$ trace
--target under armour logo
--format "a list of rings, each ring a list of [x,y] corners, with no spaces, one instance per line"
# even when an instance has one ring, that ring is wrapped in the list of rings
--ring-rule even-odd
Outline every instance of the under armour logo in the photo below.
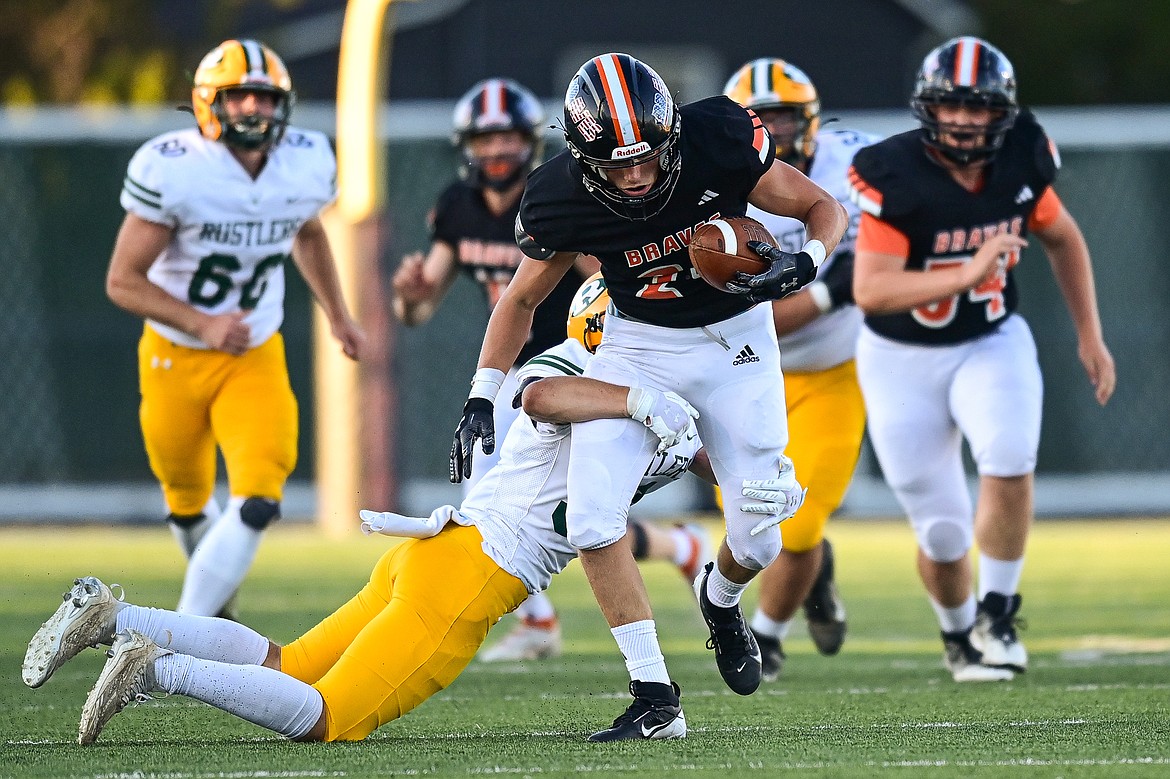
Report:
[[[737,366],[745,364],[759,362],[760,358],[755,353],[750,345],[745,345],[736,356],[732,363],[732,366]]]
[[[1016,196],[1015,201],[1016,204],[1022,204],[1034,198],[1034,194],[1030,187],[1025,184]]]
[[[705,191],[699,200],[697,205],[702,205],[719,196],[719,193],[709,190],[705,190]]]

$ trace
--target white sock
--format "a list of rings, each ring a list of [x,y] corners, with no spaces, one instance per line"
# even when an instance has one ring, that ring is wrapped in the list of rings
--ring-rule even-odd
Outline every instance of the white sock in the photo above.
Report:
[[[1024,558],[1012,561],[1004,561],[992,558],[980,552],[979,556],[978,595],[980,601],[990,592],[995,592],[1009,597],[1018,593],[1019,586],[1024,564]]]
[[[675,547],[672,561],[675,565],[680,566],[684,565],[690,561],[694,548],[694,543],[692,535],[683,528],[673,527],[670,532]]]
[[[791,622],[790,620],[784,621],[773,620],[761,610],[757,609],[751,621],[750,628],[758,634],[776,639],[782,641],[786,638]]]
[[[222,516],[206,534],[189,561],[177,612],[211,617],[220,612],[242,583],[253,561],[261,539],[262,533],[244,524],[239,513],[245,498],[231,497]]]
[[[178,542],[188,560],[192,555],[203,537],[211,526],[220,518],[221,511],[213,495],[202,510],[203,519],[185,526],[171,522],[167,523],[172,533]]]
[[[626,661],[626,665],[632,680],[670,684],[670,679],[659,644],[654,620],[643,620],[612,628],[611,631]]]
[[[181,654],[225,663],[245,665],[260,665],[266,659],[269,648],[269,639],[244,625],[228,620],[185,614],[159,609],[129,605],[117,614],[116,630],[133,629],[149,637],[159,646]]]
[[[315,688],[281,672],[261,666],[235,665],[196,658],[180,654],[169,654],[158,658],[153,665],[158,686],[169,693],[183,695],[196,699],[292,739],[302,737],[311,731],[324,710],[323,698]]]
[[[515,611],[516,615],[525,621],[536,622],[542,622],[556,618],[556,610],[547,594],[543,592],[529,596]]]
[[[730,608],[738,605],[747,584],[740,584],[727,579],[720,571],[717,562],[707,578],[706,590],[707,596],[713,605],[723,608]]]
[[[976,601],[973,594],[969,594],[964,603],[957,607],[945,607],[938,603],[933,598],[927,597],[937,616],[942,631],[950,633],[965,631],[971,628],[975,622],[976,606]]]

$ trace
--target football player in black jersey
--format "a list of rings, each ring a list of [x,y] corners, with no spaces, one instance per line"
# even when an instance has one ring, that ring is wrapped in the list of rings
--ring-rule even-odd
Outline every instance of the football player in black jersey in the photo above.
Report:
[[[453,114],[453,141],[463,153],[461,176],[443,191],[430,215],[431,245],[425,257],[420,251],[406,256],[393,278],[395,316],[409,327],[428,321],[460,272],[466,273],[482,286],[489,309],[496,305],[523,257],[514,239],[514,225],[527,175],[541,159],[543,110],[535,96],[525,87],[510,79],[490,78],[477,83],[458,100]],[[484,659],[522,659],[560,654],[561,637],[555,611],[549,597],[543,593],[528,600],[517,612],[522,621],[503,646],[490,648]],[[516,359],[513,368],[566,339],[565,321],[569,305],[581,281],[597,271],[597,262],[591,258],[581,258],[577,264],[580,275],[568,273],[535,311],[527,339]],[[464,483],[464,495],[499,460],[496,453],[478,459],[470,476]],[[495,408],[495,426],[503,436],[519,413],[507,402]],[[507,373],[505,396],[510,397],[516,391],[514,369]]]
[[[584,63],[570,82],[563,107],[567,148],[531,174],[516,224],[517,240],[526,256],[491,317],[473,384],[452,448],[452,479],[458,481],[468,475],[475,440],[482,439],[485,453],[494,449],[493,402],[537,307],[583,253],[599,258],[612,303],[601,345],[585,371],[590,377],[680,393],[700,411],[697,427],[724,487],[727,536],[714,562],[695,581],[721,676],[735,692],[749,695],[761,682],[760,653],[738,606],[746,584],[776,557],[781,546],[778,523],[798,507],[804,493],[792,477],[785,508],[757,518],[741,510],[753,482],[792,471],[783,453],[787,438],[782,379],[770,307],[755,304],[793,292],[814,279],[817,264],[835,247],[847,225],[846,213],[836,200],[795,169],[775,159],[771,137],[756,115],[721,95],[678,107],[663,81],[650,67],[626,54],[604,54]],[[657,445],[650,431],[630,420],[574,424],[566,529],[631,673],[634,702],[610,727],[590,737],[601,742],[675,732],[670,723],[681,715],[677,689],[667,673],[643,581],[632,556],[626,521],[628,505]],[[717,216],[743,215],[749,201],[771,212],[796,217],[808,225],[809,242],[796,254],[753,243],[771,266],[758,276],[739,276],[735,295],[710,287],[695,272],[686,250],[693,228]],[[662,410],[651,407],[641,418],[649,425]]]
[[[1002,681],[1025,669],[1028,656],[1015,631],[1021,599],[1018,591],[1033,508],[1033,479],[1040,433],[1042,382],[1031,330],[1016,312],[1017,291],[1012,272],[1029,233],[1040,239],[1076,328],[1079,355],[1101,405],[1108,401],[1116,384],[1115,364],[1103,339],[1088,248],[1077,225],[1051,187],[1060,163],[1056,149],[1032,115],[1018,106],[1014,70],[1001,51],[976,37],[959,37],[928,53],[918,74],[911,105],[922,127],[859,151],[850,174],[853,196],[863,211],[855,260],[854,297],[867,316],[857,350],[858,371],[866,403],[870,436],[885,476],[909,517],[919,542],[918,569],[942,628],[946,664],[957,681]],[[980,477],[978,501],[973,513],[960,452],[966,438]],[[972,590],[971,545],[979,543],[978,601]]]

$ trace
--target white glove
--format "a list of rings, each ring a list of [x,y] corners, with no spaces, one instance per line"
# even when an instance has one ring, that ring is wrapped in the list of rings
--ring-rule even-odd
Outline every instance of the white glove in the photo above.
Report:
[[[660,442],[657,451],[662,452],[677,444],[687,432],[691,425],[691,419],[699,419],[699,412],[680,396],[673,392],[664,393],[652,388],[634,387],[629,390],[627,398],[627,412],[632,419],[641,422],[660,438]]]
[[[803,503],[807,492],[796,480],[793,462],[787,457],[782,455],[780,472],[776,478],[763,480],[744,480],[741,495],[746,498],[758,499],[764,502],[746,503],[741,506],[741,511],[751,514],[765,514],[770,515],[760,522],[750,531],[750,535],[755,536],[793,516]]]
[[[452,506],[446,505],[437,509],[428,517],[413,517],[390,512],[376,512],[362,509],[359,513],[362,533],[368,536],[375,533],[390,536],[414,538],[420,539],[435,537],[454,516],[456,509]]]

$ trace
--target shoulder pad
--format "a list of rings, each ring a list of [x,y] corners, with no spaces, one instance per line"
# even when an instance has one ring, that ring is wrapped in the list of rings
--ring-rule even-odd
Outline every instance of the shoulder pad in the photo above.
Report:
[[[1038,173],[1044,183],[1052,183],[1061,164],[1059,153],[1054,143],[1047,135],[1032,113],[1022,108],[1009,136],[1015,135],[1026,150],[1030,150],[1030,158],[1033,159]]]

